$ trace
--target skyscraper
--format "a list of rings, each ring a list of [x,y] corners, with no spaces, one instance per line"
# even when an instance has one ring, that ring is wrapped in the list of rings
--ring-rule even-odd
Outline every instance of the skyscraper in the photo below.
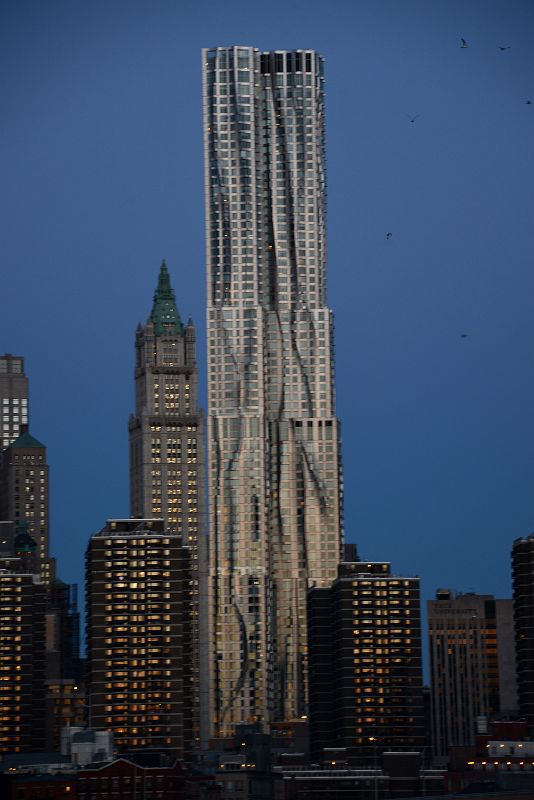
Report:
[[[310,663],[310,740],[312,760],[321,762],[330,748],[346,748],[346,758],[351,766],[377,766],[379,755],[388,750],[421,751],[424,745],[424,727],[419,579],[391,575],[389,563],[352,562],[340,564],[338,578],[330,588],[313,588],[308,592]]]
[[[22,356],[14,356],[10,354],[6,354],[0,357],[0,405],[2,416],[2,427],[0,441],[0,449],[7,447],[21,433],[21,425],[28,425],[28,379],[24,372],[24,360]]]
[[[113,730],[115,743],[119,748],[171,750],[182,760],[191,753],[191,695],[190,550],[183,546],[182,537],[167,530],[162,520],[129,519],[125,520],[109,520],[102,530],[91,538],[86,553],[87,635],[91,726]]]
[[[513,609],[511,599],[496,600],[492,595],[462,594],[455,595],[450,589],[439,589],[434,600],[428,601],[428,619],[430,654],[432,722],[432,741],[436,763],[447,764],[450,747],[474,745],[477,732],[484,733],[492,715],[517,713],[517,693],[513,636]]]
[[[130,449],[130,503],[132,515],[147,518],[158,517],[182,533],[197,557],[196,547],[200,529],[203,533],[204,498],[203,485],[204,460],[203,455],[204,418],[198,407],[198,375],[195,347],[195,330],[191,320],[183,326],[178,310],[167,267],[164,260],[160,270],[151,313],[144,327],[139,325],[136,332],[135,399],[135,413],[129,419]]]
[[[2,612],[0,619],[0,651],[2,668],[0,686],[0,753],[44,750],[45,744],[45,624],[46,588],[37,575],[25,573],[12,561],[0,562],[0,605]]]
[[[198,405],[198,371],[196,357],[195,329],[190,319],[186,326],[182,323],[167,267],[164,260],[160,269],[151,312],[144,327],[139,325],[136,332],[135,393],[135,413],[129,419],[130,451],[130,512],[133,517],[161,518],[170,529],[181,534],[191,553],[191,564],[193,633],[194,735],[200,737],[200,727],[208,727],[200,719],[200,693],[207,685],[207,658],[200,650],[200,628],[207,623],[206,612],[201,610],[204,606],[207,562],[205,520],[204,414]],[[202,640],[207,640],[207,633],[203,633]]]
[[[210,585],[212,636],[212,728],[220,734],[231,733],[237,723],[259,721],[267,728],[271,721],[299,718],[307,713],[307,654],[306,593],[309,584],[326,585],[336,578],[341,546],[339,427],[335,412],[332,340],[332,314],[326,303],[326,278],[323,59],[313,51],[263,52],[251,47],[229,47],[203,50],[203,69],[208,327],[208,358],[210,542]]]
[[[24,529],[33,539],[37,545],[35,570],[41,574],[44,582],[48,584],[53,580],[55,571],[55,560],[49,556],[49,470],[46,460],[46,447],[28,432],[27,425],[23,423],[21,432],[0,455],[0,520],[14,521],[17,526],[24,525]]]
[[[512,554],[513,597],[517,662],[517,676],[519,709],[522,716],[527,720],[530,736],[534,738],[534,533],[517,539],[513,543]]]

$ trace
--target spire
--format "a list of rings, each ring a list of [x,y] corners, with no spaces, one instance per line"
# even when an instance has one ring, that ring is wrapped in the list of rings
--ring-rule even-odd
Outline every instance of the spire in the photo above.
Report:
[[[163,259],[158,278],[158,284],[155,292],[153,305],[150,317],[154,327],[154,333],[157,335],[168,333],[172,335],[183,335],[183,325],[176,304],[175,294],[171,287],[170,278],[165,260]]]

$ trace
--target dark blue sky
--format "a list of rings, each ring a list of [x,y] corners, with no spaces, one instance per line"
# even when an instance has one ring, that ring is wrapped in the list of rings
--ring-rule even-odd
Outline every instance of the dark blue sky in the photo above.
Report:
[[[0,351],[24,354],[31,383],[31,432],[47,444],[52,477],[52,545],[63,579],[83,583],[83,555],[88,537],[110,517],[128,515],[127,418],[133,407],[134,326],[149,313],[161,257],[167,259],[182,316],[195,318],[204,373],[204,259],[200,47],[242,43],[265,49],[315,47],[326,57],[329,218],[329,301],[336,314],[337,399],[343,430],[347,540],[357,542],[363,558],[391,560],[396,572],[422,575],[425,598],[439,586],[509,595],[511,540],[534,530],[533,297],[534,117],[534,5],[528,0],[359,0],[243,2],[34,1],[2,2],[0,20],[2,277],[1,282]]]

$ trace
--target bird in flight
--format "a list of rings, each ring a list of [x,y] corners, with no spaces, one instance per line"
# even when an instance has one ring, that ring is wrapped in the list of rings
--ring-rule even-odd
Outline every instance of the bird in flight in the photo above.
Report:
[[[525,104],[530,105],[532,105],[533,104],[531,100],[527,100],[526,99]]]
[[[465,333],[462,333],[460,336],[460,338],[464,338],[462,339],[468,338],[469,334]]]
[[[386,238],[387,240],[391,239],[393,234],[391,232],[387,232],[386,234]]]
[[[460,47],[463,49],[467,48],[469,46],[467,42],[464,38],[461,37],[461,43]]]
[[[412,116],[408,114],[406,114],[411,123],[414,123],[417,118],[420,117],[420,114],[418,114],[414,116]]]
[[[501,51],[505,51],[512,48],[511,47],[511,46],[499,46],[499,50]]]

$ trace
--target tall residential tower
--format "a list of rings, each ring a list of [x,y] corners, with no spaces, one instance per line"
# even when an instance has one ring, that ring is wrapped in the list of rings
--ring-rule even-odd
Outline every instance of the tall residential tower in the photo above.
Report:
[[[259,721],[265,728],[273,721],[299,718],[307,714],[307,653],[306,594],[309,584],[327,585],[336,578],[341,546],[339,427],[335,412],[332,340],[332,314],[326,303],[326,278],[323,59],[313,51],[263,52],[251,47],[228,47],[203,50],[203,67],[207,261],[210,544],[210,587],[212,635],[212,727],[219,734],[231,733],[237,723]]]

